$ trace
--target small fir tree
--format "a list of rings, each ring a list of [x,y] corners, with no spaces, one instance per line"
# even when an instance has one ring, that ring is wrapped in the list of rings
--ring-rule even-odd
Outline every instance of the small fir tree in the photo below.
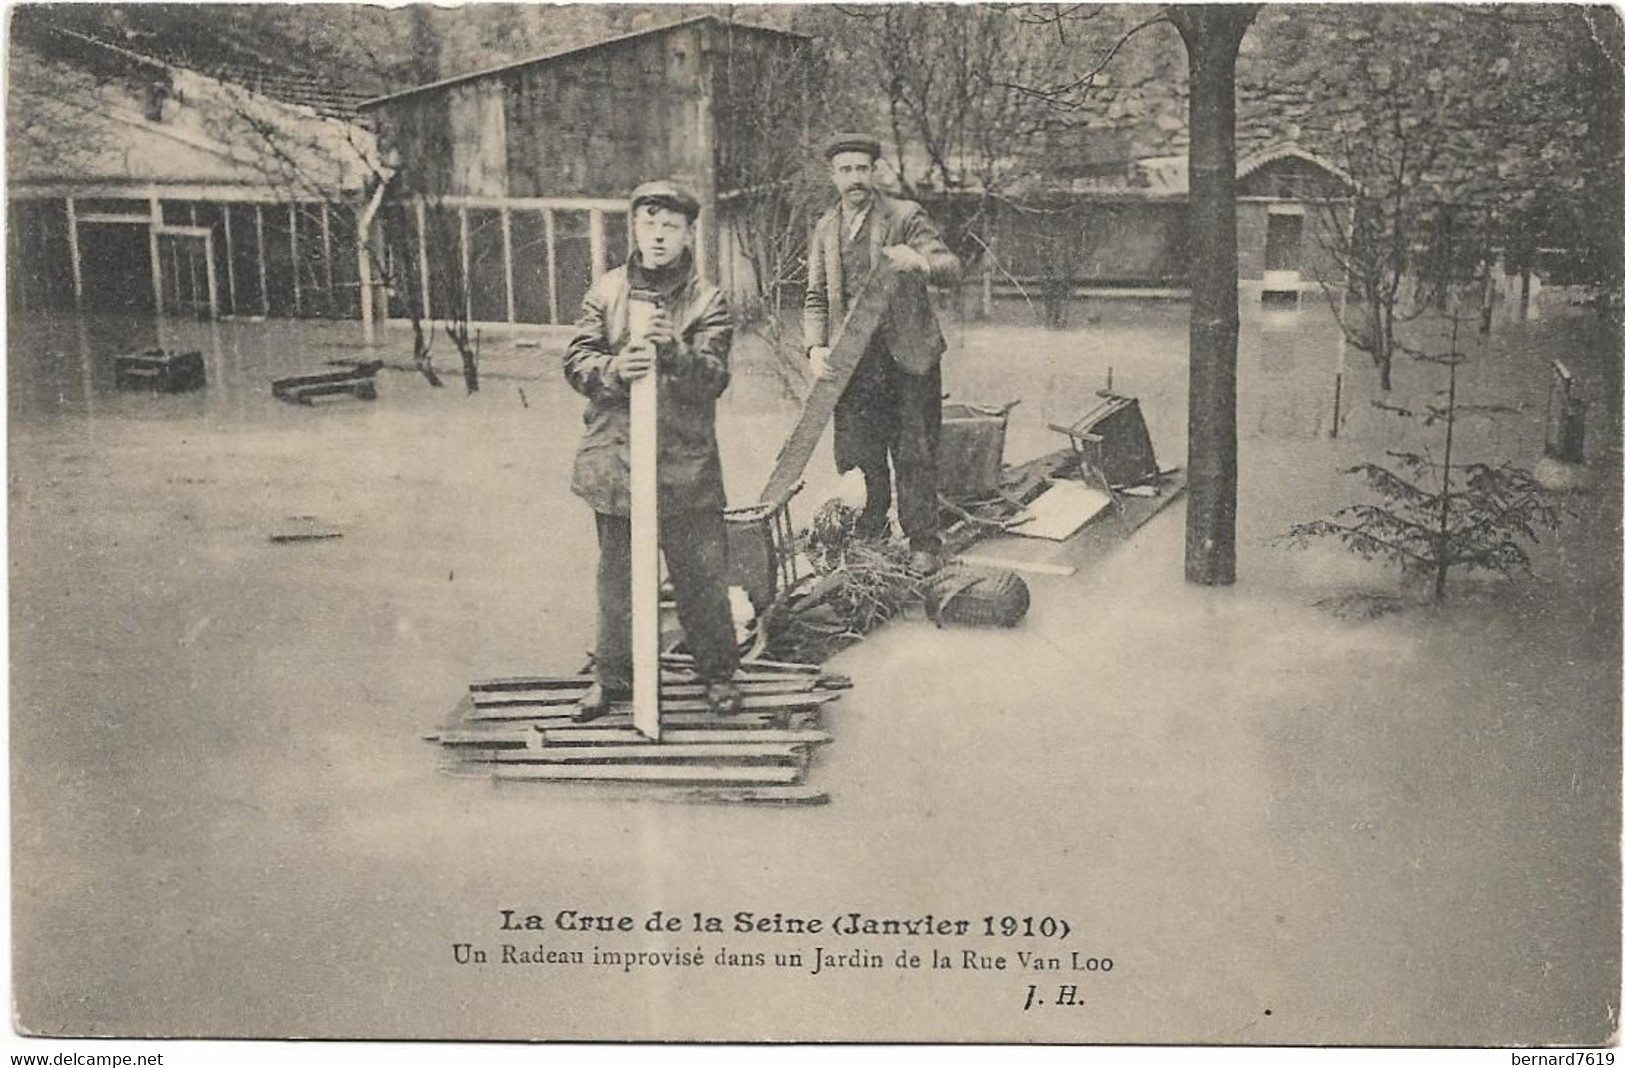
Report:
[[[1526,544],[1538,541],[1539,531],[1558,527],[1558,510],[1545,501],[1532,473],[1511,463],[1461,462],[1455,453],[1457,422],[1471,416],[1489,416],[1514,410],[1502,405],[1465,405],[1458,401],[1457,369],[1466,359],[1458,343],[1461,318],[1459,310],[1452,314],[1449,351],[1415,356],[1417,360],[1446,367],[1447,387],[1434,395],[1441,399],[1416,412],[1377,400],[1374,405],[1401,418],[1417,420],[1425,427],[1443,426],[1442,456],[1436,460],[1432,451],[1387,450],[1388,464],[1367,461],[1344,472],[1361,478],[1381,498],[1380,502],[1349,505],[1327,518],[1293,525],[1283,537],[1289,544],[1302,547],[1319,538],[1333,538],[1365,559],[1382,559],[1398,565],[1405,580],[1430,586],[1433,600],[1443,600],[1452,570],[1482,570],[1510,577],[1532,571]]]

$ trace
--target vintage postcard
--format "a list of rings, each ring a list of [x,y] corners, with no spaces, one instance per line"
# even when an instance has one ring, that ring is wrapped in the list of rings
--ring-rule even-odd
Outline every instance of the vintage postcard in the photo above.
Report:
[[[1625,32],[1617,9],[1566,5],[355,5],[19,4],[7,40],[7,328],[13,1025],[23,1046],[92,1038],[1599,1047],[1615,1041],[1620,995],[1622,124]]]

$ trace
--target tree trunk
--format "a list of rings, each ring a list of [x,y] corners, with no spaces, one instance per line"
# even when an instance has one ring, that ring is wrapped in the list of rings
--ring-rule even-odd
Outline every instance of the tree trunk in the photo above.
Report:
[[[1594,88],[1590,146],[1596,160],[1586,184],[1586,197],[1591,223],[1588,234],[1595,246],[1591,249],[1598,292],[1596,307],[1601,348],[1602,390],[1609,416],[1607,433],[1611,442],[1617,442],[1622,396],[1622,362],[1625,358],[1625,338],[1622,334],[1622,311],[1618,306],[1618,294],[1625,283],[1625,215],[1620,208],[1625,201],[1625,178],[1619,166],[1622,148],[1622,112],[1625,108],[1625,26],[1617,9],[1597,7],[1583,9],[1593,46],[1587,58]]]
[[[1190,73],[1190,226],[1192,299],[1189,348],[1188,481],[1185,569],[1187,583],[1226,586],[1235,582],[1235,536],[1237,477],[1236,375],[1239,326],[1235,185],[1235,66],[1240,43],[1256,13],[1258,5],[1174,5],[1169,14],[1186,47]]]

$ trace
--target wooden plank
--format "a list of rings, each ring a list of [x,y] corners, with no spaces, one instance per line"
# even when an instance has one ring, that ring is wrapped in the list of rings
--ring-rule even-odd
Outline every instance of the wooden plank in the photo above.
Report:
[[[746,694],[744,708],[746,713],[807,708],[839,699],[840,693],[815,691],[806,693],[780,694]],[[469,717],[473,720],[518,719],[543,718],[559,706],[500,705],[488,706],[476,702],[475,710]],[[677,698],[660,704],[661,714],[697,713],[713,716],[704,698]],[[630,713],[631,707],[625,704],[616,704],[617,713]],[[714,717],[722,720],[729,717]]]
[[[554,707],[575,704],[581,694],[573,690],[545,690],[526,693],[506,693],[490,695],[475,695],[474,702],[476,707]],[[757,681],[737,683],[740,690],[744,695],[773,696],[814,692],[814,686],[810,679],[805,684],[791,680],[781,683]],[[662,702],[704,697],[704,684],[694,683],[672,684],[667,682],[659,688]]]
[[[658,492],[658,401],[657,376],[652,372],[630,383],[630,488],[633,721],[649,738],[660,738],[660,562]],[[658,306],[652,295],[633,290],[627,303],[630,340],[628,348],[648,347],[647,334]],[[597,236],[595,256],[602,256],[601,214],[593,213]],[[595,263],[595,279],[600,265]]]
[[[583,691],[594,682],[593,676],[584,674],[572,676],[531,676],[511,677],[477,681],[470,684],[469,689],[472,693],[521,692],[537,690],[568,690]]]
[[[759,673],[789,673],[818,675],[824,673],[821,665],[767,660],[747,660],[742,662],[735,678],[746,678],[753,677]],[[690,654],[668,653],[662,655],[661,661],[663,665],[689,667],[693,665],[693,658]]]
[[[307,373],[279,378],[272,381],[272,395],[278,395],[291,389],[309,386],[353,382],[359,380],[370,381],[384,365],[381,360],[359,362],[340,371]]]
[[[498,784],[511,788],[522,788],[547,794],[549,800],[592,801],[602,800],[700,804],[821,805],[829,801],[828,793],[803,784],[730,787],[722,786],[711,787],[647,784],[642,786],[613,783],[575,782],[569,784],[509,779]],[[468,775],[460,771],[447,774]]]
[[[442,746],[453,747],[469,746],[503,748],[527,748],[533,744],[536,732],[510,728],[499,730],[456,729],[445,730],[437,733],[434,739]]]
[[[801,745],[816,745],[828,743],[833,739],[828,733],[815,729],[794,730],[765,728],[754,730],[738,730],[697,727],[668,729],[663,731],[662,744],[714,743],[729,744],[764,742],[780,742]],[[572,745],[615,746],[644,744],[646,740],[634,729],[610,728],[597,730],[569,727],[549,729],[535,732],[544,746],[568,746]],[[440,732],[442,737],[449,732]]]
[[[680,712],[663,714],[664,728],[677,727],[721,731],[742,732],[817,725],[795,719],[816,714],[791,711],[788,724],[785,713],[744,713],[728,717],[718,717],[708,712]],[[548,713],[523,716],[517,714],[493,715],[489,719],[471,720],[476,723],[524,722],[534,730],[544,732],[561,729],[600,731],[633,728],[629,711],[615,712],[586,723],[577,723],[568,715]]]
[[[672,744],[666,741],[650,743],[646,741],[642,744],[601,746],[560,746],[518,749],[494,747],[489,759],[497,763],[576,764],[610,765],[618,761],[636,761],[649,762],[691,760],[727,761],[753,759],[795,760],[804,755],[804,750],[791,743],[761,743],[757,742]]]
[[[470,714],[466,722],[473,724],[508,722],[522,722],[534,725],[537,730],[565,727],[590,730],[632,726],[629,706],[620,709],[583,724],[576,722],[570,710],[553,708],[537,709],[477,709]],[[718,729],[744,729],[782,725],[783,712],[768,711],[744,713],[728,717],[719,717],[707,711],[668,711],[662,716],[665,726],[714,727]]]
[[[494,769],[493,776],[496,780],[545,781],[622,781],[733,784],[787,784],[795,782],[802,773],[799,767],[775,765],[747,766],[625,764],[604,766],[544,765],[501,766]]]
[[[470,684],[469,691],[475,693],[498,693],[552,690],[567,690],[582,691],[592,684],[593,676],[586,674],[567,676],[519,676],[480,680]],[[814,665],[809,672],[772,670],[754,671],[746,669],[735,672],[734,681],[743,687],[750,684],[791,686],[802,683],[801,674],[818,675],[821,670]],[[688,684],[698,681],[696,677],[688,671],[667,670],[662,672],[662,686]],[[809,678],[804,681],[808,689],[823,684],[821,679]]]
[[[376,385],[370,380],[356,379],[348,382],[312,385],[292,388],[279,395],[280,399],[307,405],[315,398],[347,395],[359,400],[375,400],[377,396]]]
[[[759,497],[761,503],[774,505],[788,498],[800,481],[845,388],[887,311],[898,282],[898,274],[885,257],[880,258],[851,307],[832,344],[828,373],[814,383],[796,425],[780,450],[773,469]]]
[[[1053,576],[1066,577],[1074,575],[1078,569],[1074,566],[1025,561],[1007,558],[974,554],[964,554],[956,557],[957,562],[971,566],[999,569]]]

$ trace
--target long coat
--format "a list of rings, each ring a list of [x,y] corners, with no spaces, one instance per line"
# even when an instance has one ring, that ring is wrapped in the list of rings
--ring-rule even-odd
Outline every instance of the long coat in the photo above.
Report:
[[[948,249],[934,223],[918,203],[873,192],[868,223],[871,264],[879,264],[885,247],[905,244],[924,257],[929,268],[928,276],[905,275],[877,332],[886,349],[901,367],[914,374],[924,374],[937,365],[946,346],[926,286],[927,281],[941,286],[957,283],[962,269],[959,259]],[[837,205],[822,216],[815,228],[808,259],[808,280],[803,313],[803,340],[805,347],[828,346],[846,315],[841,256],[841,207]]]
[[[732,329],[726,297],[714,286],[693,275],[674,293],[663,300],[679,338],[674,351],[662,354],[658,375],[659,508],[662,514],[715,510],[725,507],[725,494],[715,428],[715,401],[728,386]],[[587,292],[574,336],[564,357],[564,372],[571,386],[589,400],[584,417],[585,431],[573,465],[572,490],[599,513],[624,516],[630,513],[629,388],[608,366],[629,340],[628,297],[631,288],[626,265],[607,272]]]

